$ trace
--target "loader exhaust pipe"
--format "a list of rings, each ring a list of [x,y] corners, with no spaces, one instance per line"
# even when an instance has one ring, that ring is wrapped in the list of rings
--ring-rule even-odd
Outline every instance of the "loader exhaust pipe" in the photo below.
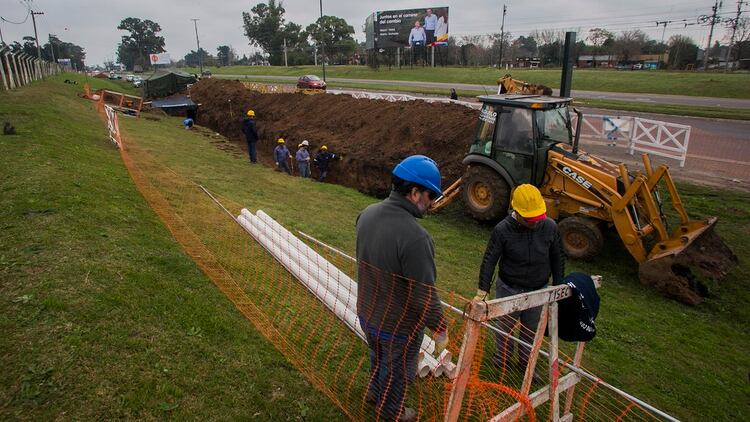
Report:
[[[581,131],[581,126],[583,118],[583,113],[573,107],[573,111],[577,114],[577,123],[575,135],[573,143],[572,150],[573,154],[578,154],[579,143]]]

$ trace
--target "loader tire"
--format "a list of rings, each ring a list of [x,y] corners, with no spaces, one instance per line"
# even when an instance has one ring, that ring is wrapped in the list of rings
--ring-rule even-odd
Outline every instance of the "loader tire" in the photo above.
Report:
[[[592,258],[602,251],[604,240],[603,234],[597,221],[589,218],[572,216],[564,219],[557,224],[560,231],[562,246],[566,256],[575,259],[587,260]]]
[[[508,184],[498,173],[487,167],[479,165],[475,165],[469,167],[463,179],[462,190],[464,203],[466,204],[467,209],[474,219],[486,221],[503,219],[507,214],[510,202],[510,188]]]

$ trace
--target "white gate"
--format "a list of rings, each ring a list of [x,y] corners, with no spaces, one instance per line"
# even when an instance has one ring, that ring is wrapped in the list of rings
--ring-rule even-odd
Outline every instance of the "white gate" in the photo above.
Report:
[[[634,155],[635,151],[644,152],[655,155],[678,160],[680,167],[684,167],[687,155],[691,126],[671,123],[630,116],[613,116],[590,114],[584,114],[581,129],[581,138],[586,138],[598,141],[603,141],[612,146],[617,146],[619,140],[626,141],[629,154]],[[573,114],[573,128],[577,123],[577,116]]]

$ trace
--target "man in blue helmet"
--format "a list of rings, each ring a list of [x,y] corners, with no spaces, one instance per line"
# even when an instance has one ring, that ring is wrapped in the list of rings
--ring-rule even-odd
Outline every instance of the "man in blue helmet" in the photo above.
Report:
[[[406,421],[415,420],[418,416],[414,409],[405,407],[405,388],[416,376],[418,357],[425,327],[429,328],[435,341],[435,357],[445,348],[448,342],[447,328],[438,294],[435,288],[436,270],[434,259],[434,243],[430,234],[415,220],[422,217],[435,199],[441,195],[441,177],[436,163],[426,156],[414,155],[403,160],[392,170],[392,191],[386,200],[369,206],[359,215],[356,224],[357,236],[358,282],[357,311],[360,323],[365,333],[370,351],[370,376],[366,400],[374,405],[379,416],[386,419]]]

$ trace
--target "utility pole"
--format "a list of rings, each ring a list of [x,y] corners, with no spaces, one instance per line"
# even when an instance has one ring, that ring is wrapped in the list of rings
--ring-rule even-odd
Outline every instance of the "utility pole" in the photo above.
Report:
[[[504,44],[504,23],[507,10],[507,7],[504,3],[503,8],[502,18],[501,29],[500,52],[498,62],[498,69],[502,69],[503,50]]]
[[[322,0],[319,1],[320,7],[321,29],[322,33],[323,31],[322,37],[322,42],[323,40],[322,44],[321,42],[322,54],[323,78],[324,82],[326,81],[326,66],[325,43],[325,31],[322,19],[323,15]]]
[[[2,36],[2,31],[0,27],[0,45],[4,45],[5,44]]]
[[[38,39],[37,30],[35,19],[36,14],[37,15],[42,15],[45,13],[43,12],[38,12],[30,11],[31,16],[32,14],[32,19],[35,37],[36,45],[37,47],[38,57],[41,61],[41,50]]]
[[[664,43],[664,40],[665,32],[667,24],[671,23],[673,21],[657,21],[656,24],[657,27],[661,25],[662,27],[663,25],[663,29],[661,37],[661,44],[663,47]],[[665,60],[663,60],[664,52],[662,51],[658,65],[659,69],[661,67],[661,63]]]
[[[285,67],[288,67],[287,54],[287,48],[286,37],[284,37],[284,45],[283,43],[284,51],[284,59]]]
[[[737,13],[735,19],[731,22],[732,32],[731,38],[727,54],[726,61],[726,70],[729,70],[731,55],[733,48],[735,39],[736,31],[740,21],[741,12],[742,12],[741,8],[744,2],[746,4],[746,2],[739,0],[737,3]]]
[[[199,62],[200,71],[202,77],[203,71],[203,63],[201,51],[199,41],[197,26],[197,21],[200,19],[196,19],[194,18],[192,19],[191,19],[194,23],[196,39],[197,47],[197,51]]]
[[[48,36],[50,47],[50,51],[53,64],[54,63],[56,63],[56,61],[53,46],[52,34],[48,34]]]
[[[712,8],[712,15],[709,19],[710,19],[710,29],[707,46],[704,56],[703,67],[703,71],[707,70],[709,55],[713,33],[714,27],[718,20],[717,17],[717,12],[720,7],[722,3],[717,0]]]

